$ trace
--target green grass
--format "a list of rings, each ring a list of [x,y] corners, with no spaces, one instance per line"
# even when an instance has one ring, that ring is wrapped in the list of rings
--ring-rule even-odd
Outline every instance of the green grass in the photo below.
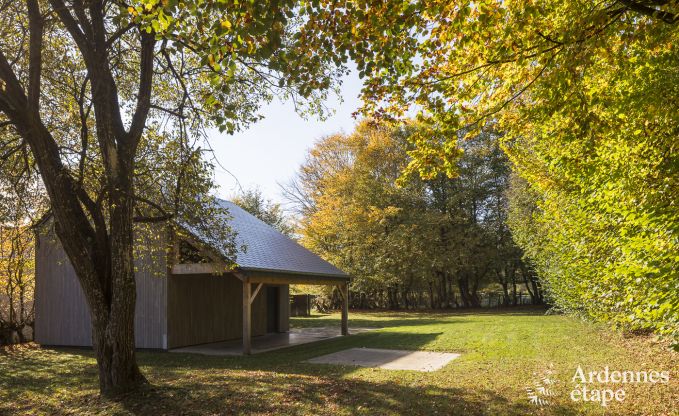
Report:
[[[597,414],[652,415],[673,414],[675,403],[679,403],[677,376],[677,354],[667,350],[663,344],[649,337],[627,337],[601,327],[562,316],[546,316],[540,311],[509,312],[503,313],[350,313],[350,325],[381,328],[372,332],[295,347],[249,357],[209,357],[187,354],[140,352],[137,358],[152,385],[140,392],[113,400],[98,397],[95,362],[91,351],[74,349],[43,349],[28,346],[0,352],[0,414],[134,414],[138,415],[215,414],[277,414],[378,415],[388,414],[423,415],[515,415],[536,414],[543,415]],[[351,347],[367,347],[459,352],[463,355],[438,372],[426,373],[308,364],[305,359]],[[613,370],[672,370],[670,384],[626,386],[627,400],[603,408],[599,405],[577,403],[570,401],[571,378],[579,364],[585,369],[599,369],[607,365]],[[525,389],[551,368],[556,382],[550,404],[539,408],[529,403]],[[293,319],[293,327],[339,326],[339,315],[333,314]]]

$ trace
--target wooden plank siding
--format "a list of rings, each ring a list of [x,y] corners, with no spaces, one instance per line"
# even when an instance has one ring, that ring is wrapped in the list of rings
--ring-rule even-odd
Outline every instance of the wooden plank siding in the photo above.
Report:
[[[91,323],[90,316],[83,293],[74,271],[54,233],[38,234],[36,241],[35,288],[34,300],[35,304],[35,341],[44,345],[82,346],[91,346]]]
[[[168,296],[168,347],[173,348],[242,338],[243,321],[242,302],[243,290],[241,281],[232,274],[220,275],[198,274],[200,275],[173,275],[169,277]],[[252,303],[252,336],[265,335],[267,310],[265,291],[261,290]],[[279,314],[279,331],[285,332],[289,330],[289,285],[281,285],[279,291],[281,298]]]
[[[154,238],[139,236],[138,243],[144,250],[135,257],[137,295],[135,314],[135,339],[137,348],[166,349],[212,342],[240,339],[242,335],[242,281],[232,274],[218,276],[210,274],[197,274],[167,275],[170,270],[167,252],[168,233],[163,228],[153,231]],[[77,277],[50,225],[44,224],[37,236],[36,256],[35,323],[35,341],[43,345],[66,346],[92,346],[89,310]],[[276,280],[266,282],[264,286],[279,286],[278,332],[289,332],[290,303],[288,282]],[[252,336],[265,335],[267,328],[267,311],[266,292],[263,287],[252,303]]]
[[[60,243],[48,226],[45,226],[37,236],[36,257],[35,322],[35,341],[44,345],[79,346],[91,346],[91,322],[88,306],[76,275]],[[165,248],[163,238],[150,239],[146,238],[143,245],[146,249],[135,258],[136,276],[135,340],[137,348],[165,349],[167,345],[166,293],[167,289]]]

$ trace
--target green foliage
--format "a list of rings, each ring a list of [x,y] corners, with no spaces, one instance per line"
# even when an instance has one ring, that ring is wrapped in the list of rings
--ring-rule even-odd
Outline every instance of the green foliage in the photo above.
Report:
[[[270,200],[265,199],[259,189],[248,189],[243,192],[232,199],[233,202],[259,219],[268,224],[287,236],[293,236],[293,227],[289,224],[288,220],[284,214],[281,205]]]
[[[386,123],[363,122],[351,135],[335,135],[324,138],[312,149],[295,182],[287,188],[290,200],[300,205],[302,242],[354,276],[352,290],[363,294],[354,298],[367,300],[357,307],[372,305],[396,307],[402,302],[407,306],[423,303],[422,296],[426,293],[428,306],[445,307],[453,303],[452,297],[454,285],[464,306],[479,306],[478,290],[488,283],[498,279],[507,297],[510,285],[528,284],[528,274],[522,270],[521,253],[512,240],[506,225],[506,202],[505,193],[509,169],[507,160],[499,148],[495,134],[485,132],[463,144],[464,152],[458,161],[457,177],[452,179],[444,175],[423,181],[418,175],[402,176],[403,171],[412,160],[410,138],[420,127],[415,123],[402,128]],[[540,302],[537,288],[535,301]]]
[[[346,24],[334,37],[336,47],[348,49],[367,81],[363,94],[366,112],[397,119],[417,110],[419,119],[447,138],[415,136],[414,172],[450,171],[449,149],[462,132],[471,138],[489,123],[503,133],[503,147],[536,200],[535,210],[517,210],[513,228],[524,249],[537,266],[554,302],[560,307],[631,329],[648,330],[679,336],[679,189],[678,115],[675,104],[679,98],[678,11],[677,2],[611,1],[508,1],[502,0],[456,1],[432,1],[356,2],[346,9],[331,1],[324,2],[329,14],[324,29]]]
[[[193,94],[203,116],[210,116],[205,122],[211,122],[222,131],[234,132],[259,119],[258,109],[260,101],[270,101],[274,96],[293,98],[300,112],[324,114],[322,101],[345,69],[340,62],[333,62],[333,55],[309,47],[299,29],[316,14],[316,7],[299,7],[298,2],[291,0],[270,2],[229,0],[205,1],[152,0],[137,0],[121,6],[115,20],[122,26],[129,23],[140,25],[140,29],[154,34],[162,43],[163,56],[169,61],[190,67],[182,86]],[[181,67],[175,63],[176,71],[182,71]]]

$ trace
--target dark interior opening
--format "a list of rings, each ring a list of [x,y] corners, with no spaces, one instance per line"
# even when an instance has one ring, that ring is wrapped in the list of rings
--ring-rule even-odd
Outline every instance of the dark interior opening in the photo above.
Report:
[[[279,322],[279,287],[266,286],[267,308],[267,332],[269,333],[278,332],[279,330],[278,326]]]

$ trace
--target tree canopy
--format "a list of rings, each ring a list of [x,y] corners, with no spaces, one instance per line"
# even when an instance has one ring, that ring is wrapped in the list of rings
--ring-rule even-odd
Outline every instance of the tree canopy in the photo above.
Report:
[[[502,133],[502,143],[519,176],[529,182],[523,189],[533,195],[536,209],[514,211],[533,214],[513,220],[514,230],[527,253],[534,261],[558,307],[629,328],[679,335],[679,240],[677,119],[679,8],[674,1],[611,0],[598,2],[580,1],[445,1],[354,2],[345,8],[332,1],[325,2],[328,20],[318,25],[325,30],[336,27],[335,47],[349,51],[367,82],[363,92],[366,112],[387,118],[405,118],[413,112],[430,129],[413,137],[412,160],[407,169],[430,178],[443,170],[454,175],[457,153],[453,151],[462,133],[471,138],[489,124]]]

